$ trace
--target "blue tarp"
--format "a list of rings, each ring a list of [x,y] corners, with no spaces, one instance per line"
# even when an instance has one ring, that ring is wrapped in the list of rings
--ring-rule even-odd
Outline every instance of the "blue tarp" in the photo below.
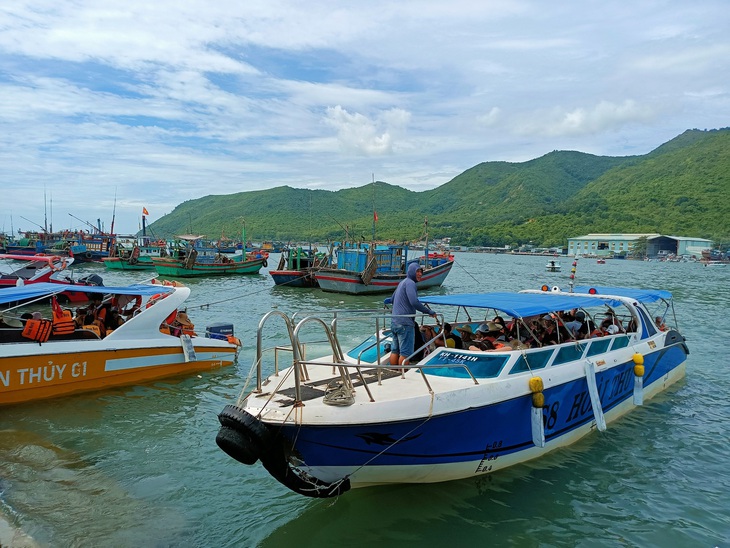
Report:
[[[522,318],[560,311],[593,306],[602,306],[608,304],[606,300],[594,297],[546,292],[544,293],[498,293],[464,294],[418,297],[421,302],[432,305],[463,306],[461,307],[492,309],[504,312],[509,315],[516,318]]]
[[[672,296],[671,292],[665,290],[645,289],[628,288],[599,286],[577,286],[572,290],[576,293],[589,293],[590,290],[595,290],[595,295],[611,295],[628,297],[643,303],[651,303],[662,299],[667,300],[671,300]]]
[[[20,301],[38,298],[60,293],[67,290],[88,293],[127,295],[138,295],[149,296],[161,293],[171,292],[174,288],[169,286],[144,284],[137,284],[126,286],[87,286],[79,284],[70,285],[69,284],[50,283],[33,283],[18,287],[11,287],[0,289],[0,305]]]

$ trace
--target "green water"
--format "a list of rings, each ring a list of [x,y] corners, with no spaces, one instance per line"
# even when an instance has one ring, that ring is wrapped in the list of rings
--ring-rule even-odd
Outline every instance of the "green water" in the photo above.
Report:
[[[258,466],[249,467],[235,462],[216,447],[217,413],[237,397],[254,357],[256,327],[261,316],[274,308],[287,312],[332,308],[370,308],[379,306],[383,297],[355,297],[325,294],[318,290],[276,288],[268,275],[185,281],[193,290],[188,314],[198,327],[219,321],[230,321],[245,345],[237,365],[221,371],[146,385],[0,409],[0,514],[44,546],[205,546],[447,546],[452,545],[521,546],[730,546],[729,408],[730,380],[727,351],[730,268],[712,268],[692,263],[650,263],[614,260],[602,265],[583,258],[578,266],[578,283],[663,288],[674,292],[679,325],[690,347],[686,378],[630,414],[571,447],[491,476],[445,484],[381,487],[351,491],[338,499],[312,500],[291,493]],[[545,257],[517,257],[458,253],[455,266],[442,288],[431,292],[452,293],[537,288],[544,283],[566,287],[571,261],[562,259],[563,273],[545,273]],[[145,273],[108,272],[93,264],[79,268],[76,275],[99,272],[107,284],[140,282]],[[264,337],[274,342],[274,332]]]

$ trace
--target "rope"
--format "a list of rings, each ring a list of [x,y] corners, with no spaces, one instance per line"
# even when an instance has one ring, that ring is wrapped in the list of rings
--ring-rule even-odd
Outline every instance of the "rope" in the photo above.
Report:
[[[434,398],[434,394],[431,392],[431,400],[429,404],[429,412],[426,418],[420,423],[416,425],[410,430],[404,434],[398,439],[355,469],[352,473],[347,475],[344,479],[348,478],[359,470],[368,465],[373,461],[399,443],[408,436],[426,424],[432,418]]]
[[[233,301],[239,299],[247,298],[251,296],[271,290],[272,288],[268,287],[263,289],[227,298],[222,300],[209,302],[204,304],[196,305],[187,305],[188,308],[195,309],[206,309],[213,305],[221,304]]]
[[[484,286],[484,282],[481,282],[474,277],[470,272],[459,263],[455,260],[454,259],[453,264],[459,266],[468,276],[472,278],[473,281],[481,286]]]

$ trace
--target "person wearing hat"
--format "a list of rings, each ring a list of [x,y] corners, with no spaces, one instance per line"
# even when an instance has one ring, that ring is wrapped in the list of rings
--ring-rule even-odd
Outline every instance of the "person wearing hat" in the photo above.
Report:
[[[582,311],[578,311],[573,315],[564,314],[564,325],[568,332],[570,336],[574,339],[579,339],[584,338],[580,331],[583,326],[583,322],[585,315]]]
[[[556,322],[558,321],[550,315],[546,315],[541,318],[542,330],[540,342],[541,342],[543,346],[549,345],[560,344]]]
[[[463,348],[469,348],[469,344],[474,340],[473,331],[470,325],[466,323],[466,325],[455,328],[459,333],[461,335],[462,345]]]
[[[432,317],[436,317],[436,313],[418,300],[417,285],[423,275],[423,268],[419,266],[417,262],[409,263],[406,278],[401,281],[396,288],[391,299],[392,305],[391,318],[392,342],[390,361],[391,366],[409,365],[409,357],[414,353],[415,335],[416,324],[414,318],[417,311],[427,314]]]
[[[498,350],[504,348],[504,342],[497,339],[501,336],[502,326],[494,322],[491,321],[479,326],[477,330],[477,340],[483,342],[489,342],[492,348],[489,348]]]

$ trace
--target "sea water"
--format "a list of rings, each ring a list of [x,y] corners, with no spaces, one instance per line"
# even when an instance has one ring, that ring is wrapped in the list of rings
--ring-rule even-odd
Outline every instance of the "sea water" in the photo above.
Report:
[[[314,500],[291,493],[258,465],[246,467],[227,456],[215,445],[219,412],[238,397],[253,363],[258,320],[269,311],[381,308],[383,296],[344,296],[315,290],[275,287],[265,268],[260,275],[187,281],[192,290],[188,313],[198,329],[220,321],[231,322],[244,345],[237,365],[214,372],[0,409],[0,516],[41,546],[137,547],[142,546],[448,546],[452,545],[547,546],[730,546],[730,424],[728,351],[730,268],[706,268],[698,263],[669,263],[579,259],[576,274],[578,284],[663,288],[674,293],[678,325],[690,349],[686,378],[600,432],[592,433],[574,445],[525,464],[474,479],[432,485],[403,485],[353,490],[336,499]],[[484,292],[568,285],[571,259],[562,258],[563,272],[545,272],[546,257],[456,253],[456,263],[443,286],[428,293]],[[134,283],[149,276],[138,272],[106,272],[99,264],[76,268],[76,276],[99,272],[106,285]],[[353,343],[371,333],[349,333],[342,336]],[[277,326],[265,327],[264,340],[273,339]],[[268,263],[277,265],[277,254]]]

